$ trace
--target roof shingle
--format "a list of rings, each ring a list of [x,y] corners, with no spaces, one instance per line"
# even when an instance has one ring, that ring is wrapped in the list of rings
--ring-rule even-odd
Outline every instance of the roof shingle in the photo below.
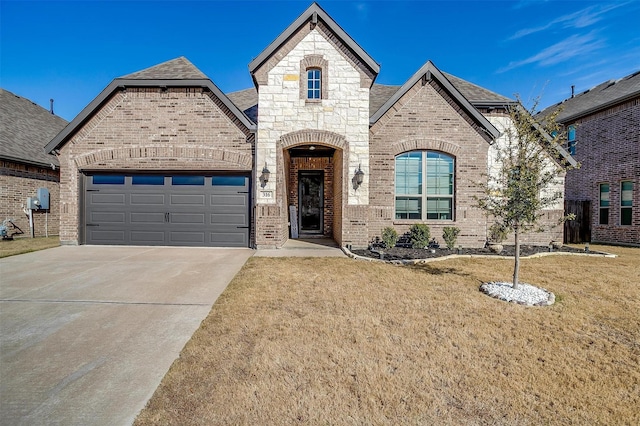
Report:
[[[540,113],[545,116],[549,111],[562,107],[562,110],[556,119],[559,122],[564,123],[592,113],[640,95],[640,70],[632,74],[617,80],[610,80],[600,84],[593,88],[578,94],[548,108]]]
[[[53,163],[58,168],[59,163],[56,157],[44,152],[44,147],[52,139],[69,123],[29,100],[16,95],[4,89],[0,89],[0,158],[46,167],[50,167]]]
[[[180,80],[203,79],[207,79],[209,78],[184,57],[180,57],[175,59],[162,63],[146,69],[129,74],[119,78],[123,79],[150,80]]]

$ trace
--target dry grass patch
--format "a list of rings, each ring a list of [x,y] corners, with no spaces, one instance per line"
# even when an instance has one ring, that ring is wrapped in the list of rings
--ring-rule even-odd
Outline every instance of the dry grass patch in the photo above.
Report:
[[[523,260],[521,273],[522,281],[547,288],[558,296],[557,304],[543,308],[524,307],[489,298],[477,290],[482,281],[509,278],[513,262],[499,259],[458,259],[412,268],[339,259],[252,258],[225,291],[137,419],[136,424],[602,424],[640,424],[640,249],[599,247],[620,254],[618,259],[565,256]]]
[[[27,238],[17,238],[13,240],[0,240],[0,258],[46,249],[59,246],[60,244],[60,240],[58,236],[53,236],[51,237]]]

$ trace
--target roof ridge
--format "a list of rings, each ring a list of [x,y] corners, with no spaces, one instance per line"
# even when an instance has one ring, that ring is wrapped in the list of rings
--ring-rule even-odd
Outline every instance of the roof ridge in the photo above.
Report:
[[[118,78],[121,79],[159,80],[157,79],[172,80],[201,79],[210,79],[183,55],[178,57],[158,64]]]

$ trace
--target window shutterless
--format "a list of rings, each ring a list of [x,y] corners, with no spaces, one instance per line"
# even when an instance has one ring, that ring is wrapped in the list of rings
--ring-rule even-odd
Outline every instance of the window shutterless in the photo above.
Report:
[[[433,220],[453,220],[453,208],[454,202],[453,198],[454,178],[454,158],[443,153],[431,151],[411,151],[397,156],[395,160],[395,219]]]

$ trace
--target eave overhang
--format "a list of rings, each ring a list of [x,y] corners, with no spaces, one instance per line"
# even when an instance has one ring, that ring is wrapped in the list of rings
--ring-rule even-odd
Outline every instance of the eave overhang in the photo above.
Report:
[[[3,160],[30,166],[34,166],[42,168],[48,168],[54,170],[59,169],[59,164],[53,162],[58,160],[53,157],[51,162],[44,162],[36,160],[28,160],[20,158],[7,155],[0,155],[0,160]]]

